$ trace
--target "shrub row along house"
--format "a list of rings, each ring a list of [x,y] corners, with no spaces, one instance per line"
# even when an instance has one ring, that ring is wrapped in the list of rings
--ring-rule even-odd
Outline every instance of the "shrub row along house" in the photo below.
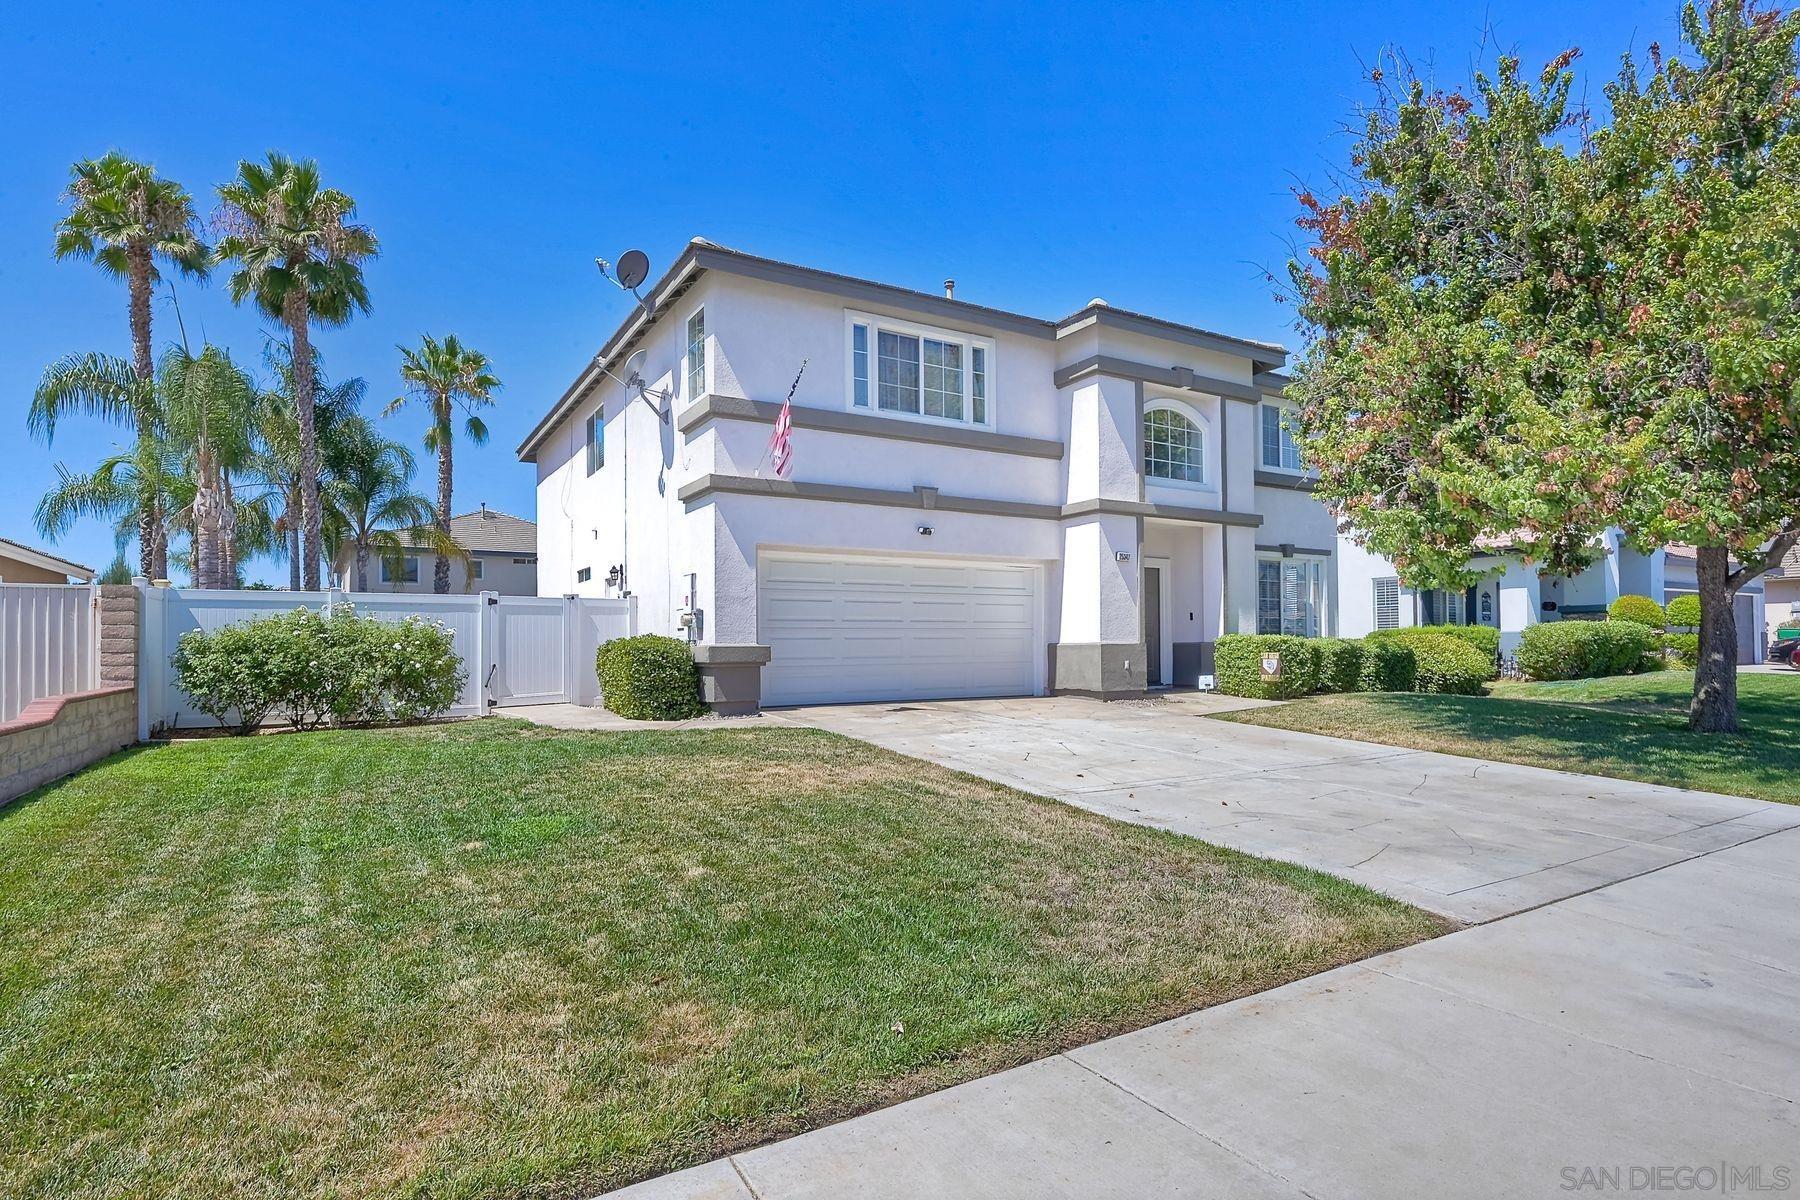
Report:
[[[1605,603],[1625,591],[1660,595],[1680,586],[1670,554],[1645,562],[1618,547],[1578,580],[1544,580],[1496,546],[1491,581],[1465,595],[1407,593],[1384,565],[1338,534],[1335,518],[1316,500],[1284,418],[1284,348],[1122,310],[1099,299],[1057,321],[935,295],[754,256],[695,239],[518,448],[538,469],[539,593],[637,597],[640,629],[690,640],[712,708],[743,712],[764,704],[1061,693],[1124,697],[1213,675],[1215,643],[1229,632],[1351,637],[1394,625],[1482,622],[1513,636],[1527,623]],[[770,460],[771,433],[791,388],[794,463],[784,478]]]

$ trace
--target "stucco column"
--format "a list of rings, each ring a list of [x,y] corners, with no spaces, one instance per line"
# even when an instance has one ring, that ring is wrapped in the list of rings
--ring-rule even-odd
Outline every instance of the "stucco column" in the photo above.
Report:
[[[1535,566],[1510,558],[1498,581],[1500,652],[1509,656],[1516,653],[1525,629],[1541,618],[1542,580]]]
[[[1222,526],[1220,541],[1223,548],[1223,560],[1220,568],[1223,581],[1220,629],[1222,633],[1255,633],[1257,629],[1257,559],[1255,529],[1238,526]]]
[[[1064,519],[1060,639],[1051,649],[1052,690],[1112,698],[1142,694],[1147,677],[1140,611],[1142,520],[1136,513],[1096,511]],[[1114,502],[1135,505],[1141,502],[1142,389],[1132,381],[1097,375],[1062,390],[1061,400],[1072,414],[1066,461],[1066,504],[1079,506]]]

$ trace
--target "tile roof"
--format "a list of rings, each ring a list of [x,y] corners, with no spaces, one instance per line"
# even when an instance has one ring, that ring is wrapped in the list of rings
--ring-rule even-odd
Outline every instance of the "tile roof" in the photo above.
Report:
[[[18,561],[27,562],[53,571],[62,569],[65,575],[80,575],[90,579],[96,574],[92,567],[73,562],[32,546],[0,536],[0,556],[16,557]],[[9,549],[19,553],[13,555],[6,555]]]
[[[536,526],[534,522],[485,507],[478,510],[451,517],[450,532],[453,539],[470,553],[489,552],[536,555]]]

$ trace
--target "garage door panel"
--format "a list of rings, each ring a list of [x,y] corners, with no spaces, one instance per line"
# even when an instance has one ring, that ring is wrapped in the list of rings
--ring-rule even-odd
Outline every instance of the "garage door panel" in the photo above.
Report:
[[[771,660],[762,675],[765,704],[1024,694],[1034,691],[1037,657],[1037,572],[1029,567],[975,563],[765,556],[761,605],[763,636],[771,648]]]

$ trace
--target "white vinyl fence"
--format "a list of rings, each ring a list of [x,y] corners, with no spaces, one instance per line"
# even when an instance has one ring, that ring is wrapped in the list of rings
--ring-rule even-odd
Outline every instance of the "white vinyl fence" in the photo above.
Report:
[[[564,702],[593,705],[599,697],[593,662],[600,643],[635,633],[635,599],[502,596],[491,592],[457,595],[180,589],[150,587],[142,589],[139,665],[140,736],[148,737],[153,730],[211,725],[211,719],[195,710],[176,685],[170,659],[184,633],[196,629],[209,630],[303,607],[323,611],[350,603],[358,613],[396,621],[412,615],[446,624],[467,674],[464,691],[449,715],[485,715],[495,707]]]
[[[91,584],[65,585],[0,584],[0,723],[13,719],[33,700],[92,689],[98,686],[98,635],[97,590]]]

